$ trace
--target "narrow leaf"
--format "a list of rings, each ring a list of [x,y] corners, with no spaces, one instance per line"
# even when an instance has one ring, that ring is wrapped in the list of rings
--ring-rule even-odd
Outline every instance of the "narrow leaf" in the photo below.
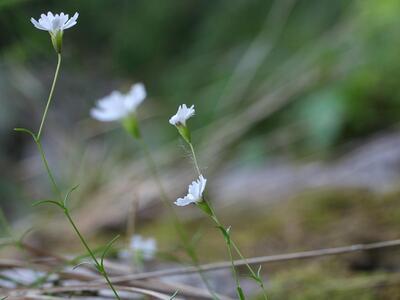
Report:
[[[36,136],[31,130],[24,128],[14,128],[14,131],[19,132],[23,132],[28,134],[32,136],[32,137],[35,141],[37,140]]]
[[[228,245],[232,244],[231,243],[231,241],[229,231],[227,231],[224,227],[220,226],[217,226],[217,228],[219,228],[224,237],[225,240]]]
[[[107,253],[111,248],[112,246],[115,242],[120,236],[121,235],[118,235],[112,239],[106,246],[103,252],[101,257],[101,261],[100,265],[104,268],[104,259]]]
[[[70,189],[68,191],[64,199],[63,204],[65,208],[67,204],[67,202],[69,198],[73,191],[74,192],[79,186],[79,184],[78,184],[74,186]]]
[[[260,275],[261,273],[262,266],[260,265],[257,271],[257,277],[260,278],[262,277]]]
[[[63,209],[64,209],[63,205],[59,202],[54,200],[41,200],[43,201],[38,201],[33,203],[32,206],[35,207],[41,205],[48,204],[52,204],[58,206]]]
[[[82,262],[73,266],[72,269],[74,270],[83,265],[87,264],[91,265],[93,263],[89,262],[85,261],[87,262]]]

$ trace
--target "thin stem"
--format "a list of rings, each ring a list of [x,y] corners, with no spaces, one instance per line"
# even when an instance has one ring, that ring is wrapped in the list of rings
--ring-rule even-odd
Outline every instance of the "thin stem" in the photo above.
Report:
[[[34,140],[38,148],[44,166],[48,176],[52,184],[53,189],[56,195],[61,198],[61,192],[57,184],[49,166],[47,159],[40,140],[38,138],[34,138]]]
[[[242,296],[240,292],[239,292],[241,289],[239,278],[236,268],[234,264],[234,260],[231,247],[230,245],[227,245],[227,249],[228,249],[229,256],[231,263],[231,267],[235,280],[239,297],[240,300]]]
[[[246,266],[253,278],[258,278],[257,282],[262,290],[264,299],[268,299],[264,285],[262,281],[253,270],[250,265],[246,262]],[[197,160],[194,148],[191,142],[189,144],[192,154],[195,165],[196,171],[198,172],[199,176],[201,175],[199,166]],[[212,213],[212,219],[216,222],[217,226],[221,226],[224,228],[217,218],[215,213],[211,205],[207,201],[207,204],[209,207]],[[240,250],[236,244],[233,240],[229,240],[233,246],[233,247],[242,260],[246,260],[245,259]],[[232,265],[234,268],[234,263],[233,258],[231,258]]]
[[[101,274],[106,280],[118,300],[121,300],[117,293],[110,281],[106,272],[104,269],[104,266],[99,263],[94,254],[90,248],[74,222],[71,217],[67,207],[64,206],[62,202],[59,202],[62,208],[65,215],[69,221],[80,240],[89,254],[93,260],[98,270]],[[41,144],[40,140],[35,139],[35,141],[38,146],[39,151],[41,154],[42,160],[48,175],[53,185],[54,189],[60,198],[61,200],[61,193],[59,188],[50,169],[44,152]]]
[[[107,282],[109,286],[112,290],[115,296],[118,300],[120,300],[120,298],[116,290],[110,280],[103,266],[102,274],[105,279]]]
[[[245,265],[253,277],[258,277],[257,275],[247,261],[247,260],[243,255],[238,247],[234,241],[232,241],[233,248],[234,248],[236,252],[239,256],[245,263]],[[264,299],[268,299],[264,285],[262,281],[261,282],[260,280],[259,285],[263,292]]]
[[[64,207],[64,213],[67,218],[78,236],[81,242],[86,249],[89,254],[94,262],[98,270],[105,279],[112,290],[115,296],[118,300],[120,300],[120,298],[109,278],[105,270],[103,265],[99,263],[99,262],[90,248],[87,243],[83,236],[80,232],[73,220],[67,208]]]
[[[214,300],[218,300],[219,299],[213,290],[203,272],[199,267],[199,260],[196,252],[194,248],[191,244],[188,237],[187,233],[184,228],[171,204],[168,196],[164,188],[159,175],[157,167],[149,149],[142,137],[138,138],[141,145],[151,172],[160,192],[161,198],[163,203],[169,210],[172,216],[175,229],[176,230],[186,252],[192,261],[195,268],[197,269],[200,276],[207,289],[212,296]]]
[[[38,141],[40,141],[43,128],[46,117],[50,106],[54,91],[58,76],[61,64],[62,56],[61,58],[61,53],[58,53],[58,60],[56,69],[52,84],[50,91],[45,109],[43,114],[38,132],[36,136]]]
[[[234,261],[234,257],[233,257],[231,244],[232,242],[230,238],[230,235],[231,234],[227,233],[229,236],[227,237],[224,236],[224,238],[227,248],[231,264],[232,273],[234,277],[237,289],[238,295],[241,300],[242,296],[240,292],[238,292],[242,290],[241,287],[238,273],[235,266]],[[211,219],[215,222],[218,227],[225,230],[225,229],[224,225],[220,222],[208,202],[207,201],[207,205],[210,207],[212,214]],[[225,239],[228,238],[229,240]],[[202,200],[205,201],[207,200]]]
[[[96,265],[96,266],[100,266],[100,264],[92,251],[88,245],[86,241],[80,232],[72,219],[68,210],[69,209],[64,208],[64,213],[68,220],[72,226],[74,230],[78,236],[80,240],[91,257]]]
[[[46,156],[41,143],[41,136],[48,111],[50,106],[58,76],[61,64],[61,55],[59,52],[57,66],[50,91],[46,106],[43,114],[38,132],[35,136],[31,131],[23,129],[23,131],[30,133],[39,150],[43,164],[53,187],[55,193],[57,197],[58,201],[51,201],[55,204],[58,202],[58,206],[63,209],[63,211],[82,243],[93,260],[98,270],[105,279],[115,295],[117,300],[121,300],[109,279],[103,264],[98,261],[82,235],[73,221],[69,213],[68,208],[64,204],[62,200],[62,194],[58,186],[49,166]]]
[[[200,169],[198,163],[194,149],[193,145],[191,144],[193,143],[189,143],[189,144],[191,151],[193,159],[194,164],[197,172],[200,177],[201,174]]]

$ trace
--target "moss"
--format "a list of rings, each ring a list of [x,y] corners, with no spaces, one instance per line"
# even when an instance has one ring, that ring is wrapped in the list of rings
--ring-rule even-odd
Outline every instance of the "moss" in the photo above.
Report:
[[[374,200],[372,195],[362,191],[337,191],[329,190],[327,191],[320,191],[309,193],[305,193],[298,198],[295,205],[295,209],[297,210],[303,226],[307,230],[313,230],[317,229],[321,230],[327,227],[333,223],[341,220],[351,215],[355,212],[360,210],[368,210],[371,206]]]
[[[316,299],[342,300],[353,299],[363,300],[386,299],[398,299],[400,290],[398,287],[390,289],[382,288],[386,284],[390,284],[397,275],[382,273],[372,273],[350,274],[342,263],[332,260],[332,261],[321,263],[310,263],[300,268],[294,268],[280,272],[275,275],[269,286],[269,293],[271,298],[276,300],[283,299],[303,300]]]

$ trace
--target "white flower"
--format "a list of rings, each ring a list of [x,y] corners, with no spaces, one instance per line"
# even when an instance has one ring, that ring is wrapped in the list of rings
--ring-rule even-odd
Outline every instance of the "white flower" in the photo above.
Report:
[[[186,121],[195,114],[195,112],[194,105],[193,105],[189,108],[185,105],[187,104],[182,104],[184,105],[180,105],[176,114],[170,118],[169,122],[170,124],[175,126],[180,125],[186,126]]]
[[[174,203],[178,206],[185,206],[189,204],[198,202],[202,201],[202,195],[204,191],[206,184],[207,180],[201,175],[200,175],[197,181],[194,181],[189,185],[188,190],[188,194],[183,198],[178,198]]]
[[[32,23],[37,29],[48,31],[52,34],[56,35],[58,32],[62,32],[64,30],[72,27],[77,24],[76,20],[77,21],[79,14],[75,13],[73,17],[69,19],[69,15],[62,13],[53,15],[53,13],[49,12],[46,14],[48,15],[42,14],[39,20],[37,22],[34,18],[30,18]]]
[[[146,97],[146,91],[144,86],[141,82],[133,85],[130,90],[127,94],[123,94],[117,91],[112,92],[111,94],[97,101],[97,107],[91,109],[90,113],[92,117],[100,121],[106,122],[120,120],[125,118],[136,111],[137,108]]]
[[[157,250],[157,247],[156,240],[152,238],[148,238],[146,239],[139,235],[133,235],[130,242],[130,247],[133,251],[138,252],[143,256],[143,259],[147,260],[151,260],[154,256]]]

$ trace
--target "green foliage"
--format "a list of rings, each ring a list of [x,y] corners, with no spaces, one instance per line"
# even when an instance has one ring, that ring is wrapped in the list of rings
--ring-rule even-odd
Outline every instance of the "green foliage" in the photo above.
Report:
[[[400,74],[400,64],[398,57],[400,41],[396,38],[400,25],[396,12],[399,6],[397,0],[369,1],[297,1],[284,28],[266,59],[259,61],[254,78],[241,93],[241,83],[252,71],[251,61],[242,67],[243,71],[232,84],[228,84],[251,43],[260,37],[258,47],[260,52],[267,51],[276,26],[267,16],[274,5],[274,1],[181,1],[177,0],[157,2],[144,0],[134,1],[120,0],[117,6],[106,0],[41,1],[40,6],[27,1],[2,1],[0,23],[3,35],[0,41],[0,53],[17,61],[34,61],[51,57],[48,36],[34,31],[28,20],[45,10],[64,11],[70,13],[80,11],[79,27],[71,30],[64,37],[67,56],[73,55],[74,59],[69,62],[70,66],[75,63],[80,73],[93,67],[92,61],[96,61],[96,70],[111,77],[125,76],[128,81],[143,80],[151,91],[167,105],[184,102],[193,103],[203,112],[194,119],[194,127],[213,120],[221,113],[218,103],[230,87],[229,98],[241,97],[240,101],[228,109],[239,112],[243,105],[259,100],[259,88],[268,83],[273,89],[279,87],[281,80],[271,80],[281,68],[297,55],[298,59],[287,69],[282,78],[289,78],[304,66],[312,52],[318,57],[318,65],[325,71],[319,83],[304,95],[298,95],[295,107],[284,107],[282,118],[278,110],[272,119],[263,120],[251,129],[252,136],[256,137],[275,128],[294,122],[303,122],[297,134],[306,138],[301,147],[292,147],[293,151],[330,151],[337,144],[350,137],[365,135],[400,120],[400,89],[396,80]],[[354,51],[355,60],[349,60],[350,64],[361,63],[358,68],[333,83],[324,81],[336,65],[345,60],[348,50]],[[251,141],[244,140],[236,150],[239,157],[250,157],[248,151],[252,151],[259,157],[265,155],[252,147]],[[348,34],[351,38],[340,47],[331,46],[329,40],[322,41],[336,27],[338,33],[334,36],[338,41]],[[299,55],[306,46],[311,50]]]

